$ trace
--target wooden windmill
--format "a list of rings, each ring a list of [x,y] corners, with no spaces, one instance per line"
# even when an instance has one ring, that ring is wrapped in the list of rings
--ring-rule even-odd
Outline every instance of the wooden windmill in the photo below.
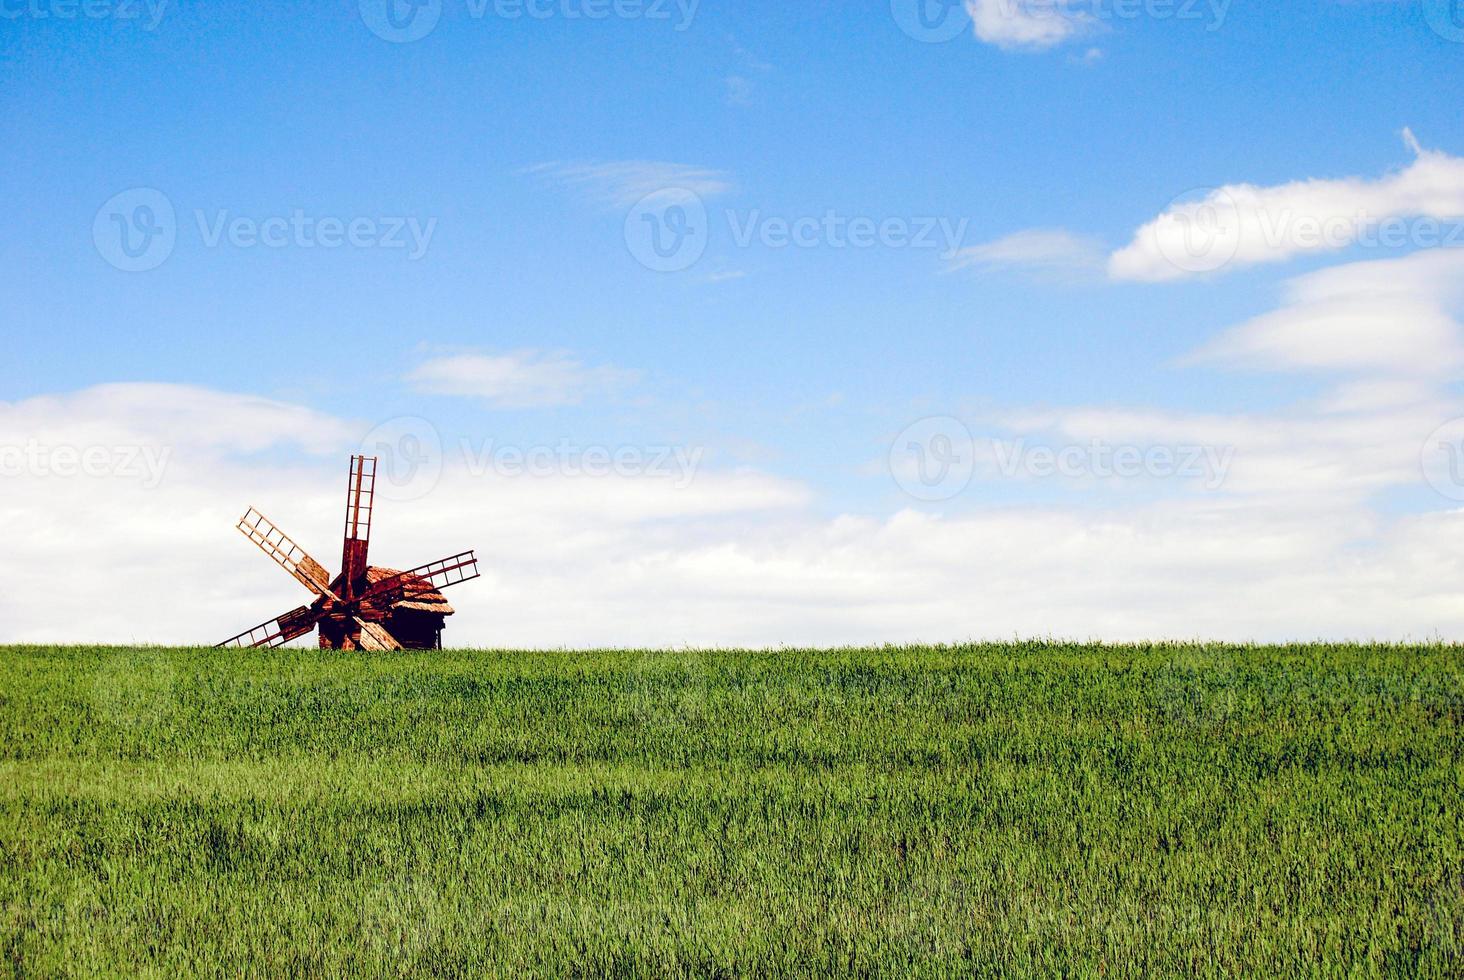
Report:
[[[375,651],[440,648],[444,619],[455,612],[442,595],[441,589],[481,576],[472,550],[406,571],[372,567],[367,562],[372,520],[377,457],[353,456],[349,481],[341,573],[332,581],[327,570],[253,507],[238,522],[237,529],[316,596],[312,605],[296,608],[218,645],[239,648],[278,647],[319,628],[320,648]]]

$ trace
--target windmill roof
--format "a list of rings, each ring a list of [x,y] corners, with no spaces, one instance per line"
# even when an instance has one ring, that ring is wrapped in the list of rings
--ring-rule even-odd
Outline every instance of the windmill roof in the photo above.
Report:
[[[453,615],[455,611],[440,591],[433,590],[416,594],[407,600],[393,604],[392,608],[413,610],[444,615]],[[400,570],[381,567],[367,567],[366,578],[368,586],[373,586],[385,580],[401,574]],[[426,581],[417,576],[408,576],[403,582],[408,585]]]

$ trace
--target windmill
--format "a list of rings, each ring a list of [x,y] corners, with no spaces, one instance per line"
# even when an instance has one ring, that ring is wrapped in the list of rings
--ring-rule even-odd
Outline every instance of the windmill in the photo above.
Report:
[[[314,603],[291,610],[218,645],[222,648],[275,648],[319,628],[320,648],[375,651],[440,648],[444,618],[454,612],[439,590],[480,577],[475,552],[469,551],[406,571],[372,567],[367,564],[378,459],[353,455],[348,489],[341,573],[333,581],[324,567],[253,507],[237,523],[237,529],[316,596]]]

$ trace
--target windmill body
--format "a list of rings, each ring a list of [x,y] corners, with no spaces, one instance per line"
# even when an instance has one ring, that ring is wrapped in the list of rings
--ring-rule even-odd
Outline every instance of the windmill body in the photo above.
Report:
[[[403,583],[412,587],[412,594],[390,602],[370,598],[361,600],[354,614],[326,611],[318,623],[321,648],[348,649],[359,645],[359,626],[354,619],[378,623],[405,649],[439,649],[446,618],[456,612],[441,592],[414,575]],[[375,585],[404,573],[395,569],[368,567],[356,584],[356,594],[367,595]],[[332,584],[332,591],[341,594],[346,590],[342,578],[338,577]],[[323,597],[316,600],[315,607],[327,604],[331,601]]]
[[[316,596],[312,604],[291,610],[225,642],[219,647],[266,648],[281,646],[318,628],[321,648],[351,650],[439,649],[445,620],[455,612],[440,590],[481,576],[472,550],[406,571],[368,566],[377,458],[358,456],[352,458],[340,574],[332,578],[325,568],[253,507],[238,522],[237,529]]]

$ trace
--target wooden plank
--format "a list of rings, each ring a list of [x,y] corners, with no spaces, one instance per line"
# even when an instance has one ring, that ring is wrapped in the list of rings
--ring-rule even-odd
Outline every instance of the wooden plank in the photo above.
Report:
[[[374,652],[385,652],[403,649],[400,644],[380,623],[366,621],[358,617],[353,617],[361,629],[360,646],[362,650]]]

